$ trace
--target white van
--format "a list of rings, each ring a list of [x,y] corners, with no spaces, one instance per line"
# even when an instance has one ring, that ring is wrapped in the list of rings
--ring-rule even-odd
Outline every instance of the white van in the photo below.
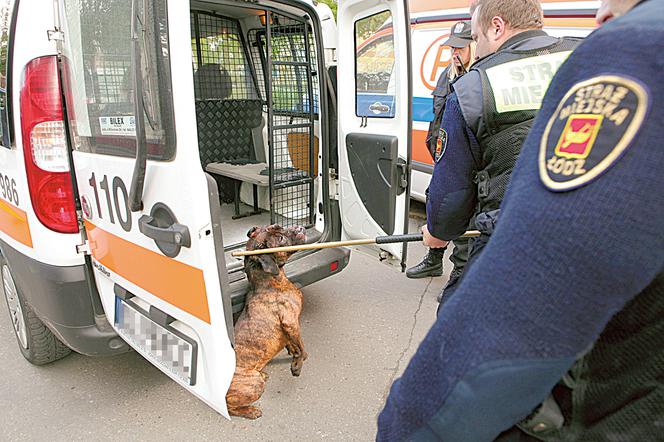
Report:
[[[410,194],[412,198],[424,202],[425,195],[433,170],[433,161],[426,147],[425,141],[429,123],[433,118],[433,98],[431,94],[440,75],[447,66],[451,58],[450,49],[442,44],[447,40],[451,26],[459,20],[470,20],[468,0],[409,0],[412,42],[412,54],[413,110],[411,184]],[[600,1],[574,0],[541,0],[545,16],[544,28],[549,34],[557,37],[566,36],[584,37],[597,26],[594,17]],[[381,103],[389,104],[394,95],[391,88],[389,76],[381,78],[374,76],[368,80],[370,92],[362,97],[358,106],[366,109],[378,111]],[[389,48],[389,22],[386,26],[358,47],[358,64],[362,64],[365,57],[373,60],[386,44]]]
[[[66,355],[71,349],[89,355],[113,354],[133,348],[177,382],[227,417],[225,395],[234,371],[233,314],[241,310],[248,286],[241,261],[229,253],[243,247],[250,226],[272,223],[305,225],[310,242],[371,237],[405,233],[408,223],[411,116],[410,36],[407,6],[402,0],[346,0],[338,6],[339,33],[329,7],[310,1],[172,0],[2,0],[2,73],[6,83],[2,109],[3,145],[0,152],[0,245],[3,286],[21,351],[32,363],[46,363]],[[285,271],[300,287],[339,272],[348,264],[349,251],[343,248],[295,253]],[[359,111],[355,101],[367,90],[356,78],[387,77],[395,95],[388,112]],[[386,17],[392,22],[388,44],[373,58],[358,62],[355,48],[378,33]],[[405,244],[382,244],[376,258],[405,262]]]

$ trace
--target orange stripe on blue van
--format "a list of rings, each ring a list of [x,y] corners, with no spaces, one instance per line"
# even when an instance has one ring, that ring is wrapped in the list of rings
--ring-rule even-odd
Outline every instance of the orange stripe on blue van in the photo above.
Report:
[[[426,146],[426,141],[427,131],[418,130],[414,129],[412,132],[412,161],[427,164],[433,165],[433,161],[431,155],[428,150]]]
[[[0,230],[15,240],[27,246],[32,248],[33,246],[31,235],[26,212],[0,199]]]
[[[85,220],[85,226],[88,236],[92,255],[103,266],[162,300],[210,324],[210,317],[204,279],[202,270],[180,262],[137,245],[108,232]]]

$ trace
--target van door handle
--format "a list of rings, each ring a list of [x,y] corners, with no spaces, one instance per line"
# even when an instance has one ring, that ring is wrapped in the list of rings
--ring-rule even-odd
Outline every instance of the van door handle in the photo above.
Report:
[[[138,221],[139,230],[146,236],[154,240],[159,250],[167,256],[173,258],[178,255],[182,247],[191,247],[191,238],[188,226],[178,223],[176,218],[172,211],[164,203],[156,203],[152,208],[150,215],[142,215]]]
[[[390,110],[389,106],[384,104],[380,102],[375,102],[369,106],[369,110],[371,111],[375,114],[385,113],[389,111]]]
[[[157,242],[161,242],[176,245],[182,247],[191,247],[191,240],[188,227],[184,225],[176,223],[166,227],[160,227],[156,225],[156,219],[153,217],[148,215],[144,215],[139,218],[139,229],[143,234]]]

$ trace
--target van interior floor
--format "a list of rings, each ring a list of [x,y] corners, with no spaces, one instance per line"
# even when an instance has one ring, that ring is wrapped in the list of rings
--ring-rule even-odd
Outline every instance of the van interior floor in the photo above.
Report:
[[[222,235],[224,246],[234,245],[238,243],[246,243],[247,237],[247,233],[253,226],[264,226],[270,224],[270,213],[267,211],[262,211],[258,214],[252,215],[237,219],[232,219],[234,212],[234,204],[221,204],[222,226]],[[252,207],[240,202],[240,214],[252,212]]]

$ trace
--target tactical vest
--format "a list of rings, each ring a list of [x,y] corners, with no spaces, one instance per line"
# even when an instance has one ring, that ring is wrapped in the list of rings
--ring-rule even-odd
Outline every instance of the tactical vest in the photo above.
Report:
[[[664,421],[664,387],[662,383],[662,371],[664,367],[664,286],[664,273],[660,273],[654,281],[612,318],[589,353],[576,363],[573,372],[574,385],[571,390],[558,387],[554,390],[554,396],[564,415],[565,424],[561,429],[534,435],[539,439],[547,441],[607,441],[611,440],[648,442],[662,440]]]
[[[480,75],[465,75],[454,85],[465,120],[476,135],[481,151],[481,169],[476,173],[475,180],[477,186],[478,202],[477,214],[498,209],[510,179],[511,172],[549,84],[555,72],[581,40],[576,38],[553,38],[540,31],[531,32],[536,36],[520,41],[478,61],[471,69]],[[545,44],[538,47],[532,48],[534,41]]]

